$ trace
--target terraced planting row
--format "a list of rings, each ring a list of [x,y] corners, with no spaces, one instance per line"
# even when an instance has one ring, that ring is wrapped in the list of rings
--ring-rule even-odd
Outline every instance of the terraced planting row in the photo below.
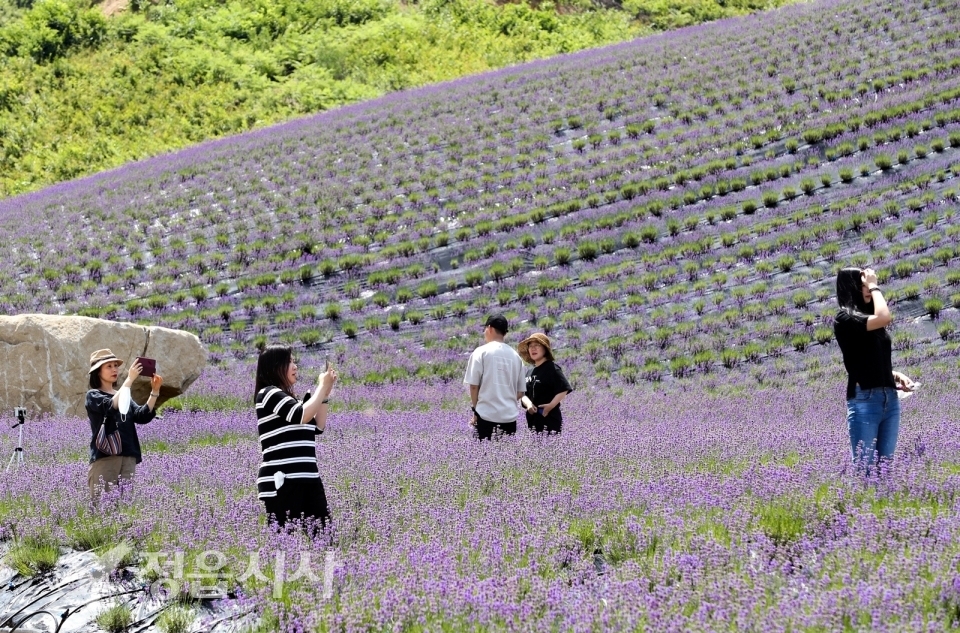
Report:
[[[839,265],[875,265],[900,318],[898,345],[933,345],[935,355],[956,351],[955,310],[960,304],[956,213],[960,188],[960,18],[946,1],[803,6],[529,65],[384,99],[65,184],[0,204],[0,222],[11,246],[0,286],[6,312],[67,312],[172,325],[197,332],[218,359],[246,357],[270,340],[375,353],[384,340],[419,359],[404,371],[450,379],[449,363],[476,343],[470,329],[487,311],[503,310],[525,330],[542,329],[557,337],[586,372],[657,380],[769,361],[804,366],[809,348],[829,343],[834,306],[832,278]],[[373,382],[398,378],[386,359],[379,370],[359,365],[348,377]]]

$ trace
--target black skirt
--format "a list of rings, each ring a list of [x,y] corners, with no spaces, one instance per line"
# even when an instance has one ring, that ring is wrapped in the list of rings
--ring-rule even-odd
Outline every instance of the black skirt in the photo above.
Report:
[[[267,514],[275,517],[278,525],[282,527],[288,520],[299,519],[311,519],[319,525],[326,525],[330,519],[329,510],[322,481],[319,477],[307,479],[286,479],[277,492],[277,496],[264,499]]]

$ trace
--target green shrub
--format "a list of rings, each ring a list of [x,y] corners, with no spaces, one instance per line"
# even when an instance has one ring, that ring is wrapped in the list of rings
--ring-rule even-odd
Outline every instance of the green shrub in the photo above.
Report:
[[[915,273],[915,267],[912,261],[907,260],[896,263],[893,270],[897,277],[902,279],[909,277]]]
[[[298,333],[298,337],[302,344],[307,347],[311,347],[321,342],[321,333],[319,329],[315,328],[310,328],[308,329],[302,330]]]
[[[817,328],[814,333],[814,338],[819,344],[824,345],[828,344],[833,340],[834,334],[832,329],[825,326]]]
[[[26,537],[15,541],[6,555],[6,563],[23,576],[32,576],[49,572],[54,568],[59,557],[59,547],[49,539],[41,537]]]
[[[790,255],[783,255],[777,258],[776,263],[777,268],[782,272],[790,272],[796,264],[796,261],[794,257]]]
[[[948,340],[952,337],[956,330],[956,327],[953,322],[949,321],[945,321],[938,327],[937,331],[942,340]]]
[[[732,369],[738,365],[740,360],[740,356],[736,350],[732,349],[722,349],[720,357],[720,361],[723,366],[728,369]]]
[[[484,272],[477,270],[470,270],[465,273],[464,280],[467,285],[472,287],[476,287],[482,285],[484,278]]]
[[[941,312],[944,308],[944,302],[938,298],[930,298],[924,302],[924,308],[930,316],[934,320],[939,318]]]
[[[418,286],[416,291],[419,296],[424,299],[436,296],[438,293],[438,286],[436,282],[428,281]]]
[[[908,284],[896,291],[892,291],[889,293],[892,301],[898,294],[908,300],[915,300],[919,298],[922,290],[918,284]]]
[[[581,242],[577,247],[578,256],[585,261],[592,261],[598,256],[599,248],[596,242],[590,241],[585,242]],[[566,263],[557,259],[557,263],[560,264]],[[555,259],[556,257],[556,250],[555,252]]]
[[[807,334],[801,333],[794,335],[791,339],[791,344],[797,352],[804,352],[808,346],[812,343],[812,338]]]
[[[172,604],[163,611],[157,620],[156,623],[162,633],[188,633],[195,618],[195,613],[194,609],[186,605],[178,604]]]
[[[98,626],[109,633],[119,633],[127,628],[132,623],[133,619],[132,610],[130,606],[118,602],[101,612],[95,619]]]
[[[797,291],[792,295],[791,300],[795,308],[800,309],[804,308],[812,301],[813,297],[811,293],[808,290],[802,289]]]

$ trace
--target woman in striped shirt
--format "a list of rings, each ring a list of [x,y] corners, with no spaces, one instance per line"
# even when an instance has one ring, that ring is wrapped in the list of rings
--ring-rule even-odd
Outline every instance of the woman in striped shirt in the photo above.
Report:
[[[271,346],[262,352],[258,360],[255,391],[255,400],[262,459],[257,480],[258,498],[264,501],[267,514],[275,518],[280,527],[289,519],[303,519],[309,523],[312,519],[317,527],[327,524],[329,512],[322,482],[319,475],[316,452],[316,435],[324,430],[328,413],[328,399],[337,377],[336,371],[329,369],[319,375],[315,393],[302,402],[294,396],[292,390],[297,378],[297,367],[289,347]]]

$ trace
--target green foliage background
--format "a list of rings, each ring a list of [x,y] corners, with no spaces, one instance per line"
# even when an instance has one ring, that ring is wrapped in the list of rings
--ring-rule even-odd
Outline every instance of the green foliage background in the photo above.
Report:
[[[9,196],[213,138],[239,132],[380,95],[534,59],[630,39],[651,32],[785,4],[792,0],[611,0],[604,6],[584,0],[497,5],[485,0],[424,0],[409,5],[390,0],[132,0],[128,9],[112,17],[83,0],[0,0],[0,196]]]

